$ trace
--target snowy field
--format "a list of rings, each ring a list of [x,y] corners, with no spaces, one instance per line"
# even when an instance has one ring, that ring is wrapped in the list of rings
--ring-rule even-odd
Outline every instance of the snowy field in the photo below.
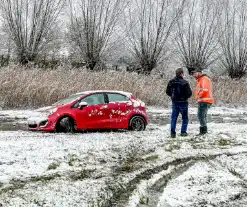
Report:
[[[193,206],[242,207],[247,206],[247,108],[234,108],[212,107],[209,112],[209,134],[199,138],[195,136],[198,132],[198,126],[195,107],[190,109],[190,115],[189,136],[185,138],[179,136],[175,139],[169,138],[169,131],[170,109],[166,109],[150,107],[148,111],[151,123],[144,132],[107,132],[64,134],[30,132],[26,130],[26,119],[32,115],[32,111],[0,111],[0,206],[28,206],[65,207],[69,206],[88,207],[108,207],[112,206],[121,207],[189,207]],[[180,129],[180,122],[177,127]]]

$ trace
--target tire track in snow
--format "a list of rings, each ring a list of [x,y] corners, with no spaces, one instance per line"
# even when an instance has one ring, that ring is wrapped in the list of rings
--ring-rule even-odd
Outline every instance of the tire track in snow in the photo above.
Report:
[[[224,155],[231,156],[241,154],[247,154],[247,150],[239,152],[232,152],[224,149],[224,152],[220,152],[209,154],[201,154],[201,153],[191,156],[180,158],[176,158],[172,160],[156,166],[151,168],[146,169],[135,175],[135,177],[126,183],[121,183],[121,177],[126,175],[120,175],[112,180],[107,184],[108,198],[105,198],[105,201],[101,200],[101,207],[111,207],[115,206],[122,207],[128,207],[129,198],[134,191],[142,180],[149,180],[155,175],[162,171],[166,170],[171,166],[178,167],[181,165],[185,165],[181,168],[178,168],[178,171],[174,171],[175,177],[179,176],[181,174],[193,164],[200,161],[207,161],[212,160],[220,156]],[[169,175],[166,177],[162,178],[165,184],[173,178],[173,177]],[[113,195],[109,197],[109,194]],[[112,191],[113,192],[109,192],[109,190]]]

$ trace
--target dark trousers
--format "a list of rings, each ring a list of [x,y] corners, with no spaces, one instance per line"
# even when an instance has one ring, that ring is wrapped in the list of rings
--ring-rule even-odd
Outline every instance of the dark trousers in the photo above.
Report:
[[[172,105],[172,109],[171,126],[171,134],[176,134],[176,127],[177,119],[179,115],[180,112],[182,116],[182,122],[181,133],[185,133],[187,132],[188,122],[189,122],[188,117],[188,103],[173,103]]]
[[[211,104],[205,102],[202,102],[198,103],[198,111],[197,116],[199,120],[201,128],[202,127],[206,127],[207,125],[207,114],[208,110],[211,106]]]

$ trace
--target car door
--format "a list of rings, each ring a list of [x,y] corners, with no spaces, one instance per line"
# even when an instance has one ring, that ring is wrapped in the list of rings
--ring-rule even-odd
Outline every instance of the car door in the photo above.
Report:
[[[75,112],[74,112],[76,119],[78,129],[104,129],[106,126],[106,111],[107,105],[104,93],[94,93],[96,94],[91,94],[85,97],[79,101],[76,105],[77,106],[78,106],[80,102],[87,102],[88,105],[84,107],[81,109],[77,107],[75,107]]]
[[[108,127],[111,128],[124,128],[128,113],[130,112],[131,106],[130,101],[128,97],[122,94],[116,93],[107,93],[107,99],[108,105],[107,103],[108,109],[108,114],[107,114],[109,119],[108,122]]]

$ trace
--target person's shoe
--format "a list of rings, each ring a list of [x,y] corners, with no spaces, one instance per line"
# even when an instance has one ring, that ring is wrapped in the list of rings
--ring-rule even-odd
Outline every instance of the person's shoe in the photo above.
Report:
[[[208,133],[207,126],[204,126],[202,130],[203,134],[204,134]]]
[[[206,134],[207,132],[207,126],[203,126],[205,127],[200,127],[200,133],[195,136],[202,136]]]
[[[182,137],[187,137],[188,135],[188,133],[186,132],[184,132],[180,134]]]
[[[171,138],[176,138],[176,134],[171,134]]]

